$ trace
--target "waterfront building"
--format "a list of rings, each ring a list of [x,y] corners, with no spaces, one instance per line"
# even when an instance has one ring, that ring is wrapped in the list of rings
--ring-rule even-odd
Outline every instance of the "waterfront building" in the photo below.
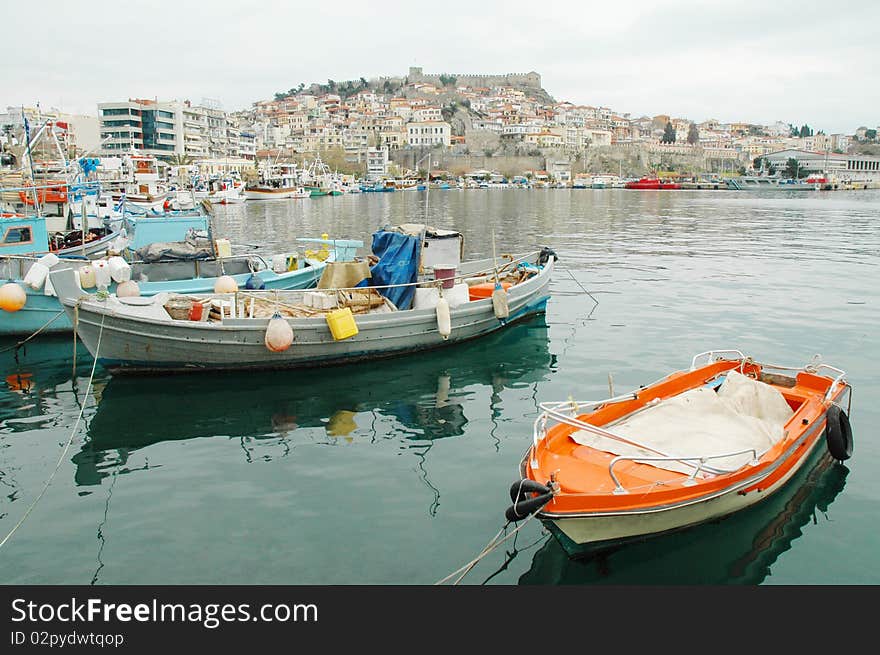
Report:
[[[175,154],[184,153],[183,138],[183,116],[178,103],[169,103],[146,99],[130,99],[126,101],[98,103],[98,111],[100,124],[101,154],[108,155],[118,154],[133,149],[149,155],[166,157]]]
[[[410,146],[429,146],[440,145],[448,147],[451,143],[451,128],[450,124],[444,121],[414,121],[406,124],[407,132],[407,141]]]
[[[366,156],[366,179],[369,181],[376,181],[388,176],[388,167],[389,163],[388,148],[383,146],[376,148],[368,148]]]
[[[168,159],[176,155],[186,155],[193,159],[236,156],[241,137],[237,127],[218,106],[194,106],[188,101],[172,101],[164,102],[148,99],[130,99],[126,101],[98,103],[98,109],[100,126],[101,154],[110,155],[133,149],[142,153]]]
[[[798,164],[799,169],[811,173],[824,173],[837,179],[840,183],[857,185],[861,184],[874,185],[880,183],[880,157],[875,156],[847,154],[843,153],[809,151],[798,149],[787,149],[765,155],[765,159],[779,170],[783,169],[787,166],[789,159],[794,159]]]

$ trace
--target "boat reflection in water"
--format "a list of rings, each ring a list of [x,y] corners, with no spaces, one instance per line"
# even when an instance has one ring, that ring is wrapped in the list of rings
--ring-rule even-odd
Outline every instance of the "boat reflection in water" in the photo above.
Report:
[[[215,437],[239,440],[245,457],[267,459],[287,455],[298,443],[336,443],[340,440],[398,438],[419,448],[437,439],[463,435],[468,421],[463,410],[473,395],[472,385],[490,385],[494,401],[503,388],[538,383],[555,368],[555,357],[549,352],[548,329],[543,315],[491,335],[450,349],[372,363],[310,371],[273,371],[257,374],[219,374],[212,376],[112,377],[107,383],[88,429],[88,438],[74,458],[77,485],[96,485],[119,470],[132,452],[162,442]],[[396,423],[390,429],[386,420],[378,429],[376,423],[390,416]]]
[[[808,464],[783,488],[761,503],[721,520],[638,542],[587,553],[576,559],[570,558],[552,535],[534,556],[530,570],[520,577],[519,584],[648,584],[671,585],[706,584],[760,584],[770,573],[771,567],[802,533],[802,527],[811,522],[815,524],[822,520],[818,513],[826,514],[830,505],[844,488],[849,469],[833,460],[824,447],[818,449]]]
[[[78,343],[75,371],[74,366],[72,337],[48,335],[17,348],[18,339],[0,338],[0,370],[4,379],[0,385],[0,423],[7,432],[26,432],[39,427],[58,424],[60,411],[65,407],[73,391],[84,392],[92,366],[92,358],[82,345]],[[98,370],[95,379],[95,390],[99,394],[107,376]],[[75,403],[70,403],[71,407],[78,412],[79,406]]]

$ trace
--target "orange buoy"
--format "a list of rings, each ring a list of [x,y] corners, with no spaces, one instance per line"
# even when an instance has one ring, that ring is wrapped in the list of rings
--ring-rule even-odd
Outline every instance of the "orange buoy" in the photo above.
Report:
[[[23,308],[27,300],[27,295],[24,289],[18,284],[14,282],[8,282],[0,288],[0,309],[10,312],[16,312]]]
[[[291,326],[277,311],[270,320],[265,335],[264,341],[267,348],[273,352],[282,352],[288,349],[292,343],[293,339],[293,332]]]

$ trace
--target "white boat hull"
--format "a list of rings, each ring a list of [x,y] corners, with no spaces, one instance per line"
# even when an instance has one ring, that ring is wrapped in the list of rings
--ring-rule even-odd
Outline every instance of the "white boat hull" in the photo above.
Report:
[[[259,200],[286,199],[295,197],[296,192],[295,188],[253,188],[244,190],[244,197],[249,200]]]

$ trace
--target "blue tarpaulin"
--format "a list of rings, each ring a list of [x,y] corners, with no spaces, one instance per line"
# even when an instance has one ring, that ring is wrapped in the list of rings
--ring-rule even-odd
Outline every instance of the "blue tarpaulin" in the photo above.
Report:
[[[420,238],[396,232],[381,230],[373,233],[372,252],[380,260],[371,269],[370,286],[410,284],[417,281],[420,252]],[[400,310],[410,309],[412,304],[415,291],[414,285],[384,289],[378,289],[380,293],[391,301]]]

